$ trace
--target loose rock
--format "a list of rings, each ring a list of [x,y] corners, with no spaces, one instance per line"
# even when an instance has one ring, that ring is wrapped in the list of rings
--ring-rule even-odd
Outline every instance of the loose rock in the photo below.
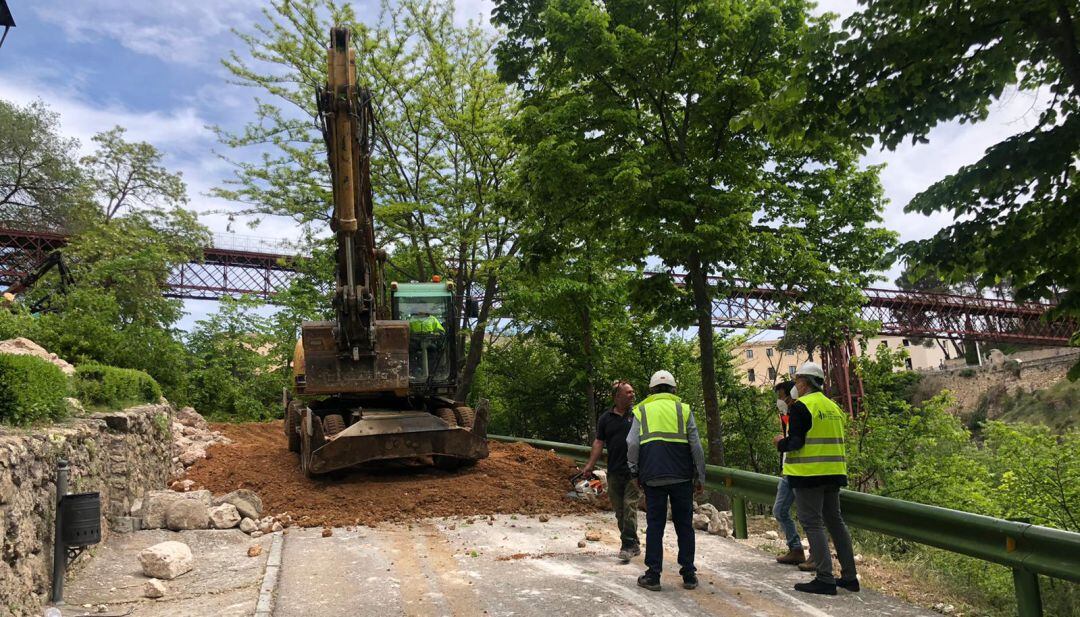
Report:
[[[551,519],[546,515],[541,514],[538,518],[539,522],[544,523],[548,522]]]
[[[322,537],[326,538],[327,537],[331,537],[333,534],[333,530],[330,528],[324,528],[322,531]]]
[[[166,514],[166,524],[167,528],[174,531],[198,529],[208,529],[210,522],[209,508],[201,501],[180,499],[169,505]]]
[[[21,355],[29,355],[37,357],[47,361],[55,365],[66,375],[73,375],[75,372],[75,367],[39,345],[30,339],[20,337],[12,339],[0,341],[0,353],[4,354]]]
[[[144,586],[144,596],[148,598],[162,598],[167,592],[167,587],[164,582],[156,578],[151,578]]]
[[[241,516],[253,519],[253,521],[258,521],[263,511],[263,502],[255,492],[247,489],[238,489],[214,499],[212,505],[217,505],[228,503],[236,507]]]
[[[698,513],[693,515],[692,524],[694,529],[706,531],[708,528],[710,520],[706,514],[702,513]]]
[[[588,530],[585,535],[585,540],[594,542],[601,540],[601,535],[599,531],[593,530]]]
[[[586,541],[584,540],[582,540],[577,543],[578,548],[585,548],[587,545]]]
[[[261,537],[264,535],[263,532],[256,530],[251,533],[250,536],[253,539]]]
[[[241,521],[241,517],[236,508],[231,504],[223,504],[209,508],[209,516],[212,527],[218,529],[230,529],[237,526]]]
[[[780,537],[779,536],[777,532],[773,530],[770,530],[765,532],[765,537],[771,540],[776,540]]]
[[[248,550],[247,553],[249,557],[256,557],[262,554],[262,545],[251,545]]]
[[[171,580],[193,569],[194,559],[190,549],[186,544],[176,541],[166,541],[147,548],[140,552],[138,556],[144,575],[153,578]]]
[[[245,517],[240,522],[239,526],[241,531],[245,533],[250,534],[258,530],[257,525],[253,519]]]
[[[209,430],[209,424],[193,407],[184,407],[176,412],[176,421],[186,426],[200,429]]]
[[[170,490],[162,491],[149,491],[143,500],[142,515],[143,519],[142,528],[147,529],[158,529],[166,527],[166,513],[171,504],[180,500],[190,500],[202,503],[209,507],[211,496],[209,491],[204,490],[181,493]]]

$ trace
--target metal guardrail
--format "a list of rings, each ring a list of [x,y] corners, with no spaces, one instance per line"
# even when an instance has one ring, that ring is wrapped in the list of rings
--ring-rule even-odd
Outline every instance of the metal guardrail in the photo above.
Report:
[[[842,489],[840,499],[845,522],[853,526],[1009,567],[1013,573],[1019,617],[1041,617],[1042,611],[1038,575],[1080,583],[1080,534],[1014,521],[1005,520],[949,509]],[[746,538],[746,500],[770,505],[774,500],[779,481],[778,477],[724,467],[707,465],[706,485],[710,488],[733,496],[733,515],[736,538]],[[491,439],[504,442],[521,442],[581,461],[589,458],[590,447],[547,441],[490,435]]]

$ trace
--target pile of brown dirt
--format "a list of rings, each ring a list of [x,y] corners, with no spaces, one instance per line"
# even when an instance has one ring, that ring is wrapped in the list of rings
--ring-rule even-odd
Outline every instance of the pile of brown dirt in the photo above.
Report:
[[[380,469],[360,470],[318,479],[307,479],[300,470],[298,456],[287,450],[281,421],[267,423],[215,424],[212,428],[232,440],[232,444],[212,446],[206,457],[187,470],[187,477],[196,482],[196,488],[206,488],[219,495],[242,487],[258,492],[269,515],[288,512],[295,523],[305,527],[363,525],[437,517],[500,514],[566,514],[595,511],[598,506],[577,502],[566,497],[574,470],[573,463],[552,453],[523,444],[490,443],[490,456],[472,467],[449,473],[421,465],[397,465]]]

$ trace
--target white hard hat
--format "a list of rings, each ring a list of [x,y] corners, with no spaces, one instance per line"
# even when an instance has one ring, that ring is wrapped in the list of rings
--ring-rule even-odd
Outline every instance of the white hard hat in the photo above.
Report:
[[[675,379],[671,373],[665,370],[659,370],[653,374],[650,380],[649,387],[653,388],[659,385],[668,385],[673,388],[676,387]]]
[[[825,380],[825,375],[823,369],[818,363],[807,361],[797,370],[796,375],[810,376],[820,378],[818,379]]]

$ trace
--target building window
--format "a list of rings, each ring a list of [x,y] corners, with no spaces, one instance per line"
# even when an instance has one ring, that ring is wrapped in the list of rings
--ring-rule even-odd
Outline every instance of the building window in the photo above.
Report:
[[[753,350],[751,349],[747,349],[745,353],[747,359],[751,359],[754,357]]]
[[[755,383],[756,379],[755,370],[753,369],[748,369],[747,374],[747,378],[750,383]]]
[[[766,352],[767,357],[773,357],[774,353],[774,352],[773,348],[768,348],[767,347]]]
[[[796,367],[793,365],[789,365],[787,368],[788,374],[790,377],[794,377],[796,372]]]
[[[793,350],[787,350],[786,353],[787,356],[791,357],[795,355],[795,351]]]
[[[906,358],[905,361],[905,365],[907,370],[913,370],[913,366],[912,361],[910,358]]]
[[[909,340],[907,339],[902,339],[902,345],[905,347],[909,347],[911,344]]]
[[[775,380],[777,376],[777,372],[775,368],[769,366],[768,371],[768,377],[770,381],[775,381]]]

